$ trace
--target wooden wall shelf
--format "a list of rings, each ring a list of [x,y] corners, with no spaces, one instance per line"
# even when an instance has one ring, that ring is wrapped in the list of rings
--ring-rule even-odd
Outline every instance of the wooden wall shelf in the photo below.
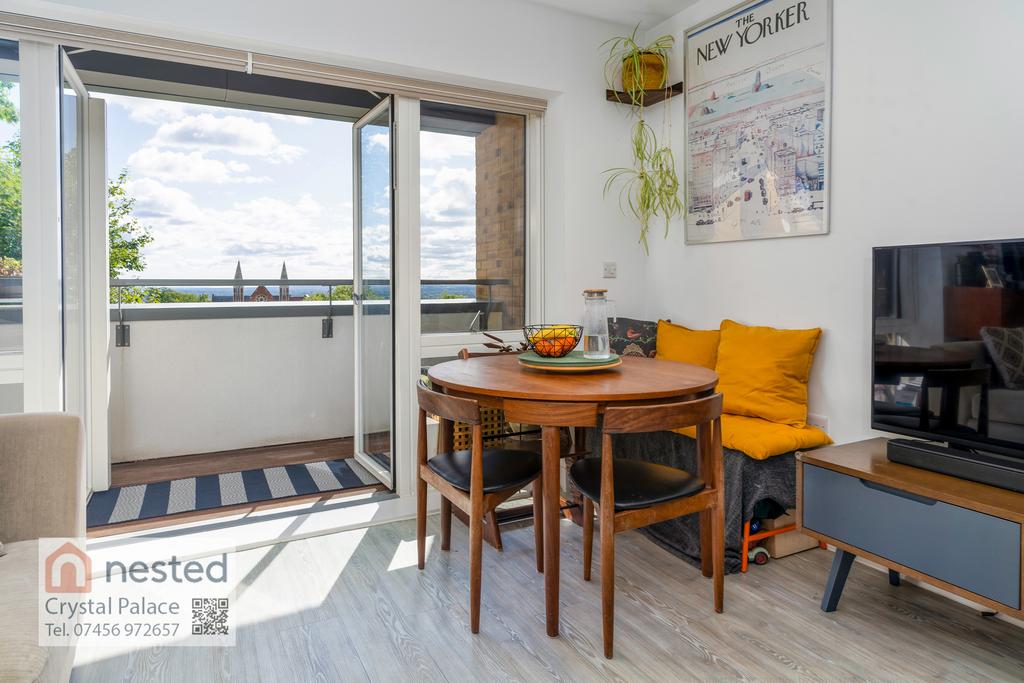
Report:
[[[644,90],[643,102],[644,106],[649,106],[679,95],[683,94],[683,83],[680,82],[662,89],[648,90]],[[610,89],[606,91],[606,100],[613,102],[617,102],[625,104],[631,104],[632,100],[630,94],[624,91],[615,91]]]

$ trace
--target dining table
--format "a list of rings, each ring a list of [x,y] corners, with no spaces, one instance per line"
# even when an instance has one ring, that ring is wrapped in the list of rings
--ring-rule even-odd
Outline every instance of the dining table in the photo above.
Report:
[[[718,381],[717,373],[701,366],[652,358],[623,357],[621,365],[600,371],[563,373],[532,369],[522,366],[516,353],[500,353],[456,359],[432,366],[427,373],[434,388],[450,395],[474,399],[482,406],[502,409],[505,401],[529,401],[595,405],[600,415],[607,407],[674,403],[702,397],[712,393]],[[561,454],[560,441],[560,426],[539,424],[542,434],[543,524],[543,563],[547,635],[554,637],[559,634],[559,577],[561,498],[559,467]]]

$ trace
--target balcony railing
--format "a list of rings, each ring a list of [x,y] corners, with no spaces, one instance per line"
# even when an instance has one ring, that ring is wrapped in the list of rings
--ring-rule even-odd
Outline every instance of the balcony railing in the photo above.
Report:
[[[353,279],[252,279],[117,278],[110,281],[112,292],[111,321],[121,323],[145,320],[164,320],[318,316],[327,317],[352,315],[352,299],[333,299],[334,287],[354,285]],[[493,299],[493,287],[511,284],[507,279],[474,278],[470,279],[426,279],[420,281],[421,285],[447,286],[468,285],[487,288],[485,298],[443,299],[422,299],[421,312],[423,316],[468,316],[466,324],[459,327],[458,331],[501,329],[502,302]],[[132,303],[125,301],[124,290],[137,289],[167,289],[179,291],[191,289],[223,289],[241,293],[235,300],[224,299],[212,301],[175,303],[158,302]],[[283,301],[273,295],[266,301],[249,301],[252,290],[261,286],[276,288],[280,297],[280,288],[322,288],[323,300],[295,300]],[[390,310],[390,300],[364,299],[367,314],[387,314]],[[390,287],[391,283],[384,279],[364,279],[363,284],[369,287]],[[455,331],[438,329],[424,331]]]

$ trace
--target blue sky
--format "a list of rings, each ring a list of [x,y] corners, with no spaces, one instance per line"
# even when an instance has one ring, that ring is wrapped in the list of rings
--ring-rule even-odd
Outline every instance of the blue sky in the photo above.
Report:
[[[292,278],[347,278],[352,276],[352,125],[346,122],[108,94],[97,94],[108,101],[108,173],[113,178],[125,167],[130,172],[129,192],[136,200],[135,214],[151,231],[155,239],[145,250],[146,270],[140,275],[161,278],[232,278],[236,261],[241,261],[246,278],[278,278],[283,259]],[[475,275],[475,143],[472,137],[425,132],[421,134],[421,267],[423,279],[470,278]],[[379,163],[369,165],[367,185],[378,188],[365,208],[368,226],[365,250],[379,265],[367,277],[385,276],[379,269],[387,254],[386,175]],[[385,153],[387,138],[381,128],[367,133],[367,155],[377,160]],[[0,145],[17,133],[17,127],[0,122]],[[18,86],[11,94],[17,102]]]
[[[108,172],[112,177],[127,167],[130,176],[129,193],[137,199],[136,216],[151,229],[155,241],[145,249],[146,277],[230,278],[239,259],[246,278],[278,278],[282,260],[287,260],[290,278],[346,278],[352,275],[352,125],[345,122],[159,100],[101,94],[108,102]],[[470,137],[424,133],[421,137],[421,206],[424,278],[471,278],[475,270],[475,145]],[[381,167],[371,168],[367,183],[379,187],[367,209],[366,253],[381,255],[387,252],[386,177]],[[385,150],[386,137],[369,132],[368,151]]]

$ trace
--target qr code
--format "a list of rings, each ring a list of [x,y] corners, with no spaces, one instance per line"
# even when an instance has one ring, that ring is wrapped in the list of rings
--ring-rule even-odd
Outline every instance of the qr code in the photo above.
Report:
[[[227,598],[192,598],[192,635],[205,636],[228,635],[229,628],[227,623],[229,602]]]

